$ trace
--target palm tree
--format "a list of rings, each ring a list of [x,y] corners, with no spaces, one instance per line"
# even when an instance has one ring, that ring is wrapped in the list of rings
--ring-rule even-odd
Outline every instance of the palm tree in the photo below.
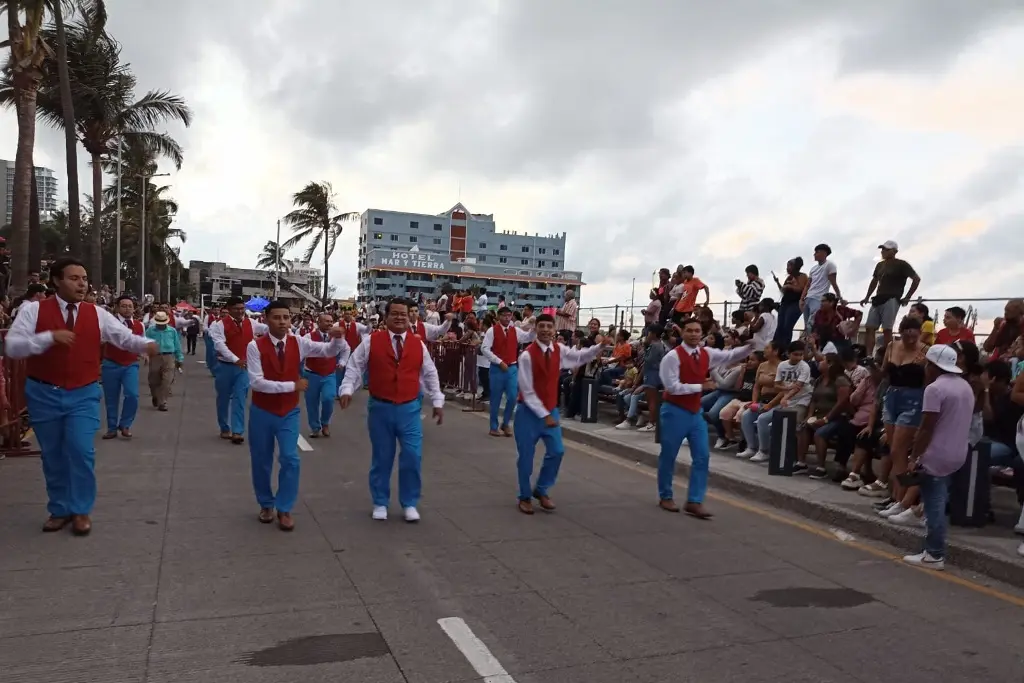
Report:
[[[322,243],[324,251],[324,282],[328,283],[329,269],[329,259],[333,252],[337,238],[342,233],[343,223],[347,220],[353,220],[359,217],[359,212],[349,212],[338,214],[333,189],[329,182],[311,182],[293,196],[293,205],[297,208],[284,217],[284,223],[292,228],[293,236],[280,245],[286,250],[308,238],[310,241],[303,259],[308,265],[317,249]],[[329,297],[328,287],[324,286],[323,291],[323,303],[326,307]]]
[[[255,268],[264,270],[270,274],[277,272],[289,272],[291,269],[290,263],[285,260],[285,251],[279,244],[272,240],[265,244],[259,256]]]

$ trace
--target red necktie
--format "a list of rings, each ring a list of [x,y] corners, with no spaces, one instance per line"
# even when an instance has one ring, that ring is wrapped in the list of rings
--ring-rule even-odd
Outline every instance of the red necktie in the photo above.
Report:
[[[75,304],[69,302],[67,305],[66,330],[73,331],[75,326]]]
[[[394,337],[396,348],[396,358],[400,361],[402,357],[403,353],[403,339],[401,335],[394,335]]]
[[[279,362],[283,369],[285,359],[284,342],[280,340],[277,344],[277,353]]]

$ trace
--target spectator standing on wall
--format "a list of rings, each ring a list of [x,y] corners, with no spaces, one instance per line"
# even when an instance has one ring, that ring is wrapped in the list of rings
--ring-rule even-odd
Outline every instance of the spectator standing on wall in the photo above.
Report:
[[[757,309],[761,300],[765,286],[764,280],[759,277],[759,271],[757,266],[752,264],[747,266],[745,270],[746,277],[745,281],[735,280],[737,294],[741,300],[738,310],[742,312],[744,311]]]
[[[920,285],[920,278],[909,263],[896,257],[898,246],[895,241],[889,240],[880,245],[882,260],[876,264],[867,293],[861,302],[861,306],[871,303],[865,326],[866,336],[866,352],[869,357],[873,354],[876,331],[881,327],[886,347],[891,342],[893,329],[900,307],[907,305]],[[911,284],[909,291],[904,295],[908,279]]]
[[[578,304],[576,300],[576,294],[575,290],[567,289],[564,294],[564,304],[556,311],[556,331],[560,331],[564,330],[575,331],[578,326]]]
[[[827,244],[820,244],[815,247],[813,256],[815,263],[810,268],[801,298],[800,305],[803,316],[805,330],[810,328],[813,323],[815,315],[821,307],[823,296],[828,293],[830,286],[834,291],[839,304],[845,304],[837,282],[837,269],[834,263],[827,259],[833,252]]]

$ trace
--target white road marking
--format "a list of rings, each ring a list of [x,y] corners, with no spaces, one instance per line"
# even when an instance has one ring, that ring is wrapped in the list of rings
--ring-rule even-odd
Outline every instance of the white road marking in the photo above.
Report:
[[[309,442],[300,434],[298,437],[298,447],[300,451],[308,452],[313,451],[313,448]]]
[[[514,679],[509,675],[483,642],[475,635],[462,618],[439,618],[438,623],[475,670],[477,674],[483,677],[483,683],[515,683]]]

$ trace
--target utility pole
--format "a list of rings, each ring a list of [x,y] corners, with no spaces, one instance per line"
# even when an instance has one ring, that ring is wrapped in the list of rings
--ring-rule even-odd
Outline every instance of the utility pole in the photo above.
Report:
[[[139,296],[140,306],[145,297],[146,283],[146,254],[148,243],[146,236],[146,192],[149,179],[153,177],[168,176],[170,173],[155,173],[151,174],[138,174],[135,176],[141,179],[141,211],[139,244],[140,258],[140,270],[139,275],[140,281],[139,288],[140,292]]]

